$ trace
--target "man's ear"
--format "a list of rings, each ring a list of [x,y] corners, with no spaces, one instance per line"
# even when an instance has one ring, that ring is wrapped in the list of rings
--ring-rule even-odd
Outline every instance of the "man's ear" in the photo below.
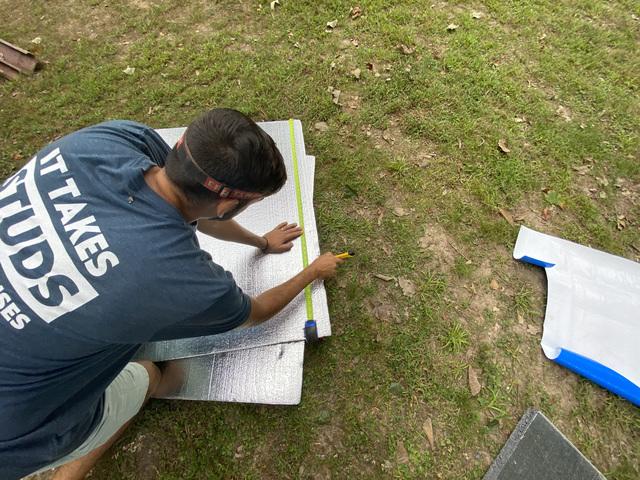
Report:
[[[236,208],[240,202],[240,200],[226,198],[222,198],[217,201],[216,208],[216,213],[218,217],[222,217],[226,213],[230,212]]]

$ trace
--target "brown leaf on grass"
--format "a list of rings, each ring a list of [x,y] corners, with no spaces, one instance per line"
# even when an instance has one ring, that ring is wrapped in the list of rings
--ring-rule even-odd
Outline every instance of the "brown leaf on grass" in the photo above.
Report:
[[[327,90],[332,96],[332,100],[334,104],[339,105],[340,105],[339,98],[340,100],[341,91],[333,88],[332,86],[329,86]]]
[[[382,303],[374,306],[372,312],[375,318],[381,321],[390,321],[392,318],[395,311],[394,307],[389,304]]]
[[[501,152],[505,153],[506,154],[510,152],[510,150],[507,145],[506,140],[507,139],[500,139],[498,142],[498,146]]]
[[[356,80],[360,80],[361,76],[361,72],[360,68],[357,68],[353,70],[352,69],[351,74]]]
[[[468,383],[470,391],[472,396],[477,396],[481,390],[481,386],[478,380],[477,372],[470,366],[468,368]]]
[[[401,277],[399,278],[398,279],[398,283],[402,291],[403,295],[407,297],[411,297],[415,295],[416,291],[416,289],[415,285],[411,280]]]
[[[482,12],[478,11],[472,11],[471,13],[471,17],[474,19],[480,19],[484,17],[484,15]]]
[[[456,24],[454,24],[452,23],[447,26],[447,31],[454,31],[458,29],[460,27]]]
[[[394,215],[399,216],[397,217],[402,217],[410,215],[410,212],[406,209],[402,207],[394,207],[393,211]]]
[[[410,55],[414,53],[415,51],[415,47],[410,47],[404,44],[400,44],[398,47],[398,48],[402,53],[406,55]]]
[[[625,215],[617,215],[617,229],[621,231],[622,230],[627,227],[627,220]]]
[[[431,450],[435,450],[434,436],[433,429],[432,420],[429,416],[424,423],[422,427],[425,434],[429,443]]]
[[[394,277],[382,274],[373,274],[374,277],[384,281],[387,282],[394,280]]]
[[[425,235],[419,238],[418,242],[421,249],[428,249],[432,246],[433,242],[433,240],[429,234],[425,232]]]
[[[409,456],[407,451],[402,441],[398,440],[397,444],[396,453],[396,462],[400,464],[408,464],[409,462]]]
[[[527,332],[531,335],[536,336],[540,334],[541,330],[539,326],[531,324],[528,324],[526,327]]]
[[[331,30],[335,28],[337,25],[339,20],[335,19],[327,22],[326,25],[327,30]]]
[[[415,161],[415,163],[418,167],[423,168],[424,168],[430,165],[431,161],[437,155],[434,153],[419,153]]]
[[[516,225],[514,221],[514,219],[510,212],[507,211],[501,208],[498,209],[498,210],[500,214],[511,226],[515,226]]]
[[[355,6],[350,9],[350,16],[352,20],[356,20],[358,18],[362,15],[362,10],[360,6]]]
[[[551,207],[546,207],[542,210],[541,215],[541,216],[544,221],[548,221],[551,217],[553,212],[553,208]]]
[[[588,165],[573,166],[572,169],[578,173],[580,175],[586,175],[593,167],[592,165],[586,164]]]
[[[278,0],[274,0],[270,2],[270,8],[271,10],[275,10],[276,6],[280,6],[280,1]]]
[[[493,290],[498,290],[500,288],[498,282],[494,279],[492,279],[490,283],[490,288]]]
[[[561,105],[559,105],[556,111],[556,114],[563,118],[566,122],[568,122],[572,120],[571,113],[568,108],[565,107]]]
[[[325,132],[329,130],[329,128],[328,123],[320,121],[322,122],[317,122],[314,124],[314,128],[319,131],[321,132]]]

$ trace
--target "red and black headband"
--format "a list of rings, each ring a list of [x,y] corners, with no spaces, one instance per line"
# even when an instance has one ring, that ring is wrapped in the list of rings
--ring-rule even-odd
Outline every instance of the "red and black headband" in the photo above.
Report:
[[[233,188],[209,176],[196,162],[191,153],[187,144],[185,131],[176,144],[176,149],[179,155],[188,159],[196,168],[198,175],[198,181],[207,189],[217,194],[222,198],[226,198],[242,200],[254,200],[264,197],[263,193],[249,192]]]

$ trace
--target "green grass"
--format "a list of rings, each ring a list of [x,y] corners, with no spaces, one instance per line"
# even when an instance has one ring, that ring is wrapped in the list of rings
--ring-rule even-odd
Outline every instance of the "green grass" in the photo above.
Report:
[[[318,157],[314,200],[323,250],[355,249],[359,255],[327,286],[334,336],[306,350],[303,402],[296,408],[161,401],[152,402],[93,474],[93,478],[408,478],[479,479],[527,407],[540,407],[611,480],[640,477],[640,413],[630,404],[542,358],[538,337],[525,329],[543,322],[545,287],[542,273],[510,259],[517,232],[498,212],[507,211],[518,223],[631,258],[639,257],[640,241],[637,219],[640,176],[639,28],[637,3],[627,0],[436,2],[372,0],[360,3],[364,15],[356,20],[349,19],[350,2],[283,1],[273,12],[267,2],[58,1],[29,3],[7,0],[0,4],[3,39],[34,49],[46,66],[33,77],[0,85],[0,176],[8,176],[50,139],[108,118],[129,118],[157,127],[184,125],[205,108],[230,105],[260,120],[296,117],[303,121],[308,151]],[[404,297],[398,287],[372,278],[371,272],[412,279],[418,290],[413,297]],[[395,319],[378,321],[366,306],[371,299],[395,306]],[[466,366],[478,368],[482,391],[472,398],[466,382]],[[436,447],[431,450],[421,429],[426,418],[433,419]],[[342,90],[342,106],[333,104],[328,86]],[[405,446],[408,463],[397,460],[398,441]],[[425,229],[433,233],[433,244],[420,246]],[[328,122],[329,131],[320,133],[312,127],[318,121]],[[395,206],[412,212],[404,218],[393,215]],[[324,25],[335,18],[339,25],[329,34]],[[625,215],[629,224],[619,231],[617,216]],[[400,43],[415,49],[409,56],[400,51]],[[500,152],[499,140],[504,139],[511,152]],[[131,77],[121,72],[128,66],[137,69]],[[585,176],[574,167],[593,166]],[[481,19],[471,18],[472,9],[484,13]],[[38,47],[29,43],[37,35],[43,38]],[[500,290],[490,289],[492,279],[498,280]],[[360,81],[349,73],[360,67]]]

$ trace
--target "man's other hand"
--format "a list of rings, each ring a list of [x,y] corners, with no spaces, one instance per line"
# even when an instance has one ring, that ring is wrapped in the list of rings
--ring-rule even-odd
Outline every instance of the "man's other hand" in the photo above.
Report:
[[[325,253],[314,260],[309,266],[313,271],[317,279],[327,279],[336,275],[337,271],[337,266],[345,260],[340,258],[331,253]]]
[[[293,245],[292,241],[301,236],[303,232],[301,228],[294,223],[290,224],[284,221],[271,231],[262,236],[266,241],[266,247],[262,250],[266,253],[281,253],[289,251]]]

